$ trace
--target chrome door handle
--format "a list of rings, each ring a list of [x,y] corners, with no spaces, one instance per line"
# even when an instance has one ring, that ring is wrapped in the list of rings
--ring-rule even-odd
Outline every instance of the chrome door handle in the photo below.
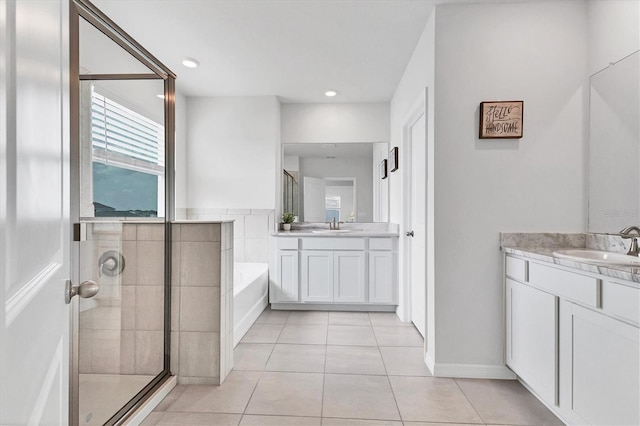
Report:
[[[90,298],[95,296],[99,291],[99,285],[94,281],[88,280],[83,282],[79,285],[73,285],[71,281],[67,279],[65,289],[65,303],[68,304],[70,303],[72,298],[77,295],[83,298]]]
[[[407,232],[404,234],[408,237],[414,237],[414,231],[413,230],[411,231]]]

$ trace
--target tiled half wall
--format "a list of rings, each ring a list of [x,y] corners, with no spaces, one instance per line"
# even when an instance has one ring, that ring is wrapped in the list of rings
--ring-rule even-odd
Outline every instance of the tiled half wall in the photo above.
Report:
[[[182,384],[221,384],[233,367],[233,252],[234,231],[232,222],[212,222],[202,223],[174,222],[172,226],[172,275],[171,372],[178,376],[178,382]]]

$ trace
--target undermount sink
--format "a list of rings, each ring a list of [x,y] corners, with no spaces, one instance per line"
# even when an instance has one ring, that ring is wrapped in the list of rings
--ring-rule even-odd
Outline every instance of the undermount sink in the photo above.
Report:
[[[565,250],[559,250],[552,253],[555,257],[581,261],[610,265],[629,266],[635,266],[640,267],[640,257],[638,257],[622,254],[603,251],[584,249],[569,249]]]
[[[351,230],[345,229],[321,229],[319,230],[312,230],[313,233],[322,234],[341,233],[346,233],[351,232]]]

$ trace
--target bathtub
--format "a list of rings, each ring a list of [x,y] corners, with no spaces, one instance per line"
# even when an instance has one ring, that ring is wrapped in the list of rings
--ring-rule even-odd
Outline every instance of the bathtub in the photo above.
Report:
[[[234,322],[234,348],[266,307],[268,303],[268,263],[253,263],[241,262],[239,263],[234,263],[234,302],[233,312]]]

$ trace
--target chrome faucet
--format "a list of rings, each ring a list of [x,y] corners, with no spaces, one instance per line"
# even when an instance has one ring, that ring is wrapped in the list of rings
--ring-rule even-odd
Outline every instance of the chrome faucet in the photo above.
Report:
[[[640,227],[634,226],[629,226],[620,231],[620,236],[624,239],[631,239],[631,244],[627,255],[635,256],[640,257],[640,251],[638,245],[638,238],[640,238]]]
[[[325,222],[329,224],[329,229],[332,230],[339,230],[340,228],[340,224],[341,224],[345,223],[343,222],[336,221],[336,220],[335,216],[330,222]]]

